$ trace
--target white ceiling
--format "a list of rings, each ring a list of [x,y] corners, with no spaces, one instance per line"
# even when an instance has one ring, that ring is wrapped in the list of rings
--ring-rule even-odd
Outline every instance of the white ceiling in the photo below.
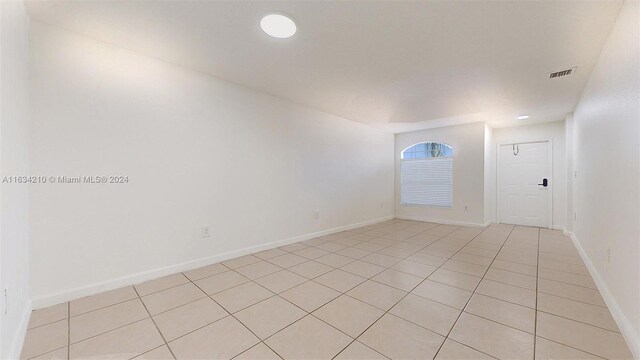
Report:
[[[329,1],[36,1],[27,3],[32,18],[218,77],[350,119],[397,132],[486,120],[494,127],[560,120],[574,108],[621,7],[621,1],[413,1],[409,2]],[[259,22],[264,14],[275,11],[289,14],[298,24],[298,33],[290,39],[273,39],[260,31]],[[575,76],[550,80],[547,73],[578,66]],[[519,114],[531,115],[527,121],[514,119]]]

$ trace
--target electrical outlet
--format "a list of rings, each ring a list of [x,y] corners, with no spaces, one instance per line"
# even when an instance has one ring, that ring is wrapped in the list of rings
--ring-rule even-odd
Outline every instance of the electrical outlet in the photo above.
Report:
[[[7,315],[8,313],[8,290],[6,287],[3,291],[3,302],[2,300],[3,306],[3,311],[4,315]]]
[[[577,221],[577,215],[574,211],[573,218],[574,219],[572,220]]]
[[[318,210],[317,209],[314,213],[314,219],[316,219],[316,220],[320,218],[320,211]]]
[[[611,256],[610,248],[607,248],[607,263],[610,263],[610,254]]]
[[[466,213],[468,210],[468,205],[465,205],[464,210]]]
[[[577,177],[577,170],[574,170],[574,179],[578,178]]]
[[[380,208],[383,208],[384,207],[384,203],[380,203]]]
[[[201,228],[201,237],[204,238],[209,238],[210,236],[210,227],[207,225],[206,225]]]

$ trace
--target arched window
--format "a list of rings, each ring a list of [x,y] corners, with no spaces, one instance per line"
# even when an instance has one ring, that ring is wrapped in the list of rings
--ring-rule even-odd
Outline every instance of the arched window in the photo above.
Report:
[[[449,145],[444,143],[434,142],[422,142],[413,145],[409,147],[402,151],[401,155],[401,159],[431,158],[440,157],[453,157],[453,148]]]
[[[450,145],[440,142],[430,141],[414,144],[404,149],[401,153],[400,173],[401,199],[401,205],[415,205],[445,207],[449,208],[453,207],[453,149]]]

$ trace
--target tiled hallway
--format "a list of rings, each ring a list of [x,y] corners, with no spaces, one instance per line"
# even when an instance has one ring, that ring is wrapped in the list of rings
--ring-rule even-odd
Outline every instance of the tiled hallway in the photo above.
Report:
[[[570,240],[559,231],[496,224],[483,229],[401,220],[392,220],[234,259],[195,270],[73,301],[33,312],[22,355],[23,359],[135,358],[158,359],[432,359],[632,359],[631,355],[599,292]]]

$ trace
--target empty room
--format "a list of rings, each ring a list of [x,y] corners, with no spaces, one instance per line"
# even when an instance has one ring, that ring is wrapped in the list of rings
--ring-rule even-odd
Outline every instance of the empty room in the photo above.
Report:
[[[451,359],[640,359],[640,0],[512,1],[464,0],[392,1],[0,0],[0,359],[298,359],[302,360]]]

